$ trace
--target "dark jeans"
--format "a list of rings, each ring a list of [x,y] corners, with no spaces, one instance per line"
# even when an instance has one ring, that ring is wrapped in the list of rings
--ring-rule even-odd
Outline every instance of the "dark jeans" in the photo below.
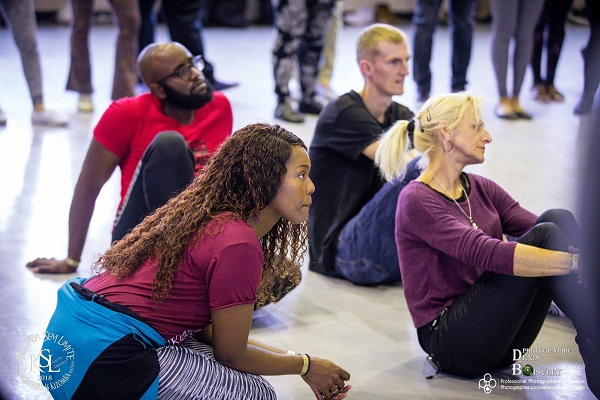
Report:
[[[513,361],[513,349],[529,348],[540,331],[552,299],[573,323],[577,332],[576,341],[580,344],[592,337],[597,345],[597,328],[598,318],[594,313],[593,297],[589,288],[580,283],[575,274],[537,278],[516,277],[485,272],[470,288],[432,322],[417,330],[420,344],[442,371],[470,378],[481,377],[486,373],[510,365]],[[517,240],[521,243],[552,250],[567,251],[569,244],[578,247],[580,243],[579,228],[572,214],[565,210],[550,210],[540,216],[534,227]]]
[[[113,230],[112,241],[119,240],[148,215],[157,208],[163,205],[172,197],[183,189],[194,179],[194,161],[193,154],[180,134],[176,132],[162,132],[155,137],[144,153],[132,181],[124,202],[121,206]]]
[[[203,27],[202,20],[205,4],[205,0],[170,0],[161,2],[163,7],[170,36],[172,41],[178,42],[184,46],[194,55],[201,55],[204,59],[204,68],[203,72],[208,81],[212,84],[214,81],[214,70],[212,65],[205,57],[202,36]],[[154,32],[157,21],[157,17],[153,11],[154,4],[157,0],[139,0],[141,20],[139,39],[139,51],[141,51],[145,46],[154,42],[155,37]]]
[[[438,20],[442,0],[417,0],[412,22],[414,33],[413,51],[414,61],[413,66],[414,78],[420,92],[429,92],[431,87],[431,75],[430,63],[432,52],[433,36]],[[450,20],[452,39],[452,75],[451,88],[453,92],[464,90],[467,83],[466,76],[471,54],[474,19],[474,0],[448,0],[448,16]]]
[[[420,156],[410,162],[407,167],[407,173],[402,181],[394,181],[386,183],[368,203],[364,205],[360,212],[345,225],[339,236],[335,261],[335,270],[338,275],[358,285],[375,285],[387,283],[401,282],[401,277],[394,231],[396,208],[400,191],[412,180],[420,176],[420,171],[417,166]]]

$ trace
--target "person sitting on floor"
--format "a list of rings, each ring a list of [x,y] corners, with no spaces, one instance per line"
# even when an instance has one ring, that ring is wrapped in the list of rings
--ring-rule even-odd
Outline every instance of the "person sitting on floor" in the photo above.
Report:
[[[103,115],[97,125],[76,185],[69,214],[69,240],[67,258],[63,260],[39,258],[26,265],[36,273],[71,273],[75,271],[79,263],[97,198],[101,189],[118,166],[121,172],[121,200],[113,230],[112,241],[120,239],[146,216],[191,182],[195,174],[199,173],[210,156],[231,133],[233,121],[231,105],[226,97],[219,92],[214,92],[203,76],[201,59],[193,57],[185,47],[175,42],[159,44],[151,44],[142,51],[137,62],[138,73],[152,92],[114,101]]]
[[[356,284],[367,285],[396,282],[401,280],[399,267],[393,239],[393,219],[398,194],[407,182],[395,182],[384,187],[384,183],[373,161],[380,135],[397,120],[411,118],[413,114],[408,108],[393,101],[391,96],[404,94],[404,79],[408,74],[409,54],[406,35],[398,28],[383,24],[374,24],[364,29],[357,42],[357,61],[364,80],[364,86],[361,92],[350,91],[327,105],[319,117],[309,152],[313,166],[310,177],[320,189],[313,197],[313,204],[310,210],[309,235],[310,270],[330,276],[342,277]],[[420,174],[415,170],[414,177]]]
[[[376,162],[387,179],[400,179],[404,172],[404,149],[412,132],[415,147],[422,156],[423,173],[400,193],[396,215],[396,240],[407,304],[417,331],[419,343],[439,370],[468,378],[475,378],[513,363],[513,349],[529,349],[542,327],[552,299],[571,320],[577,333],[575,340],[584,361],[588,384],[597,397],[600,393],[600,335],[594,294],[585,283],[585,274],[580,275],[578,249],[581,245],[581,234],[573,214],[566,210],[549,210],[538,216],[525,209],[498,185],[489,179],[462,171],[467,166],[484,162],[486,146],[493,140],[483,121],[481,99],[469,92],[433,96],[424,104],[415,118],[409,121],[399,121],[382,138],[376,156]],[[517,237],[517,241],[504,241],[503,235]]]
[[[290,132],[276,125],[254,124],[240,129],[228,138],[207,164],[203,173],[178,195],[150,215],[96,260],[95,267],[99,274],[89,278],[72,278],[59,289],[57,306],[46,331],[64,337],[64,341],[44,340],[42,352],[63,355],[65,340],[77,354],[77,361],[60,363],[53,371],[41,372],[43,382],[56,382],[69,371],[71,377],[61,385],[49,386],[54,399],[89,398],[130,398],[277,399],[274,389],[261,375],[301,375],[318,399],[343,399],[348,395],[350,374],[329,360],[278,349],[249,339],[254,306],[274,300],[273,290],[282,274],[294,273],[300,278],[299,268],[288,270],[288,265],[301,265],[306,248],[308,210],[315,187],[309,177],[310,163],[305,144]]]

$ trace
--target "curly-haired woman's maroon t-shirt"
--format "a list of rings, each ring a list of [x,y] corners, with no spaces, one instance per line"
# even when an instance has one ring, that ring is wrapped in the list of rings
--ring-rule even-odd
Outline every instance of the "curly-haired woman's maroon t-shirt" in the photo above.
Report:
[[[157,265],[156,261],[149,261],[130,276],[118,281],[108,273],[104,272],[86,282],[84,286],[90,290],[104,296],[107,300],[129,307],[141,316],[171,344],[180,344],[192,333],[202,329],[211,323],[211,310],[217,310],[244,304],[252,304],[256,302],[256,294],[261,278],[264,258],[261,245],[254,230],[241,220],[212,221],[206,229],[208,233],[184,252],[181,266],[174,275],[173,287],[168,296],[159,306],[155,305],[151,297],[153,280]]]

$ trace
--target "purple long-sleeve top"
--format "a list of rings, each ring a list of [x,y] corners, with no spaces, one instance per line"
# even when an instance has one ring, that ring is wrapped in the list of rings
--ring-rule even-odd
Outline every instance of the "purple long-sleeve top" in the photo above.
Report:
[[[453,201],[422,182],[414,181],[407,185],[400,194],[396,214],[395,235],[405,296],[415,327],[421,327],[432,321],[444,308],[449,306],[472,285],[485,270],[500,274],[513,275],[513,266],[516,243],[503,241],[503,233],[513,236],[520,236],[533,226],[537,216],[523,208],[510,195],[494,182],[481,176],[463,173],[460,180],[467,191],[472,211],[472,218],[480,229],[474,229],[465,215]],[[457,201],[468,216],[469,210],[465,195]]]

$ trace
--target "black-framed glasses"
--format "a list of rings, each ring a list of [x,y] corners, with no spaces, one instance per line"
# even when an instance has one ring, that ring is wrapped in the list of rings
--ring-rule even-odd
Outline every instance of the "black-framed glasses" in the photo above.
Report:
[[[188,63],[180,66],[176,68],[174,72],[156,81],[156,83],[161,83],[166,80],[172,77],[178,77],[183,80],[190,80],[192,73],[192,68],[196,69],[198,72],[202,72],[205,64],[203,59],[201,55],[197,55],[189,58]]]

